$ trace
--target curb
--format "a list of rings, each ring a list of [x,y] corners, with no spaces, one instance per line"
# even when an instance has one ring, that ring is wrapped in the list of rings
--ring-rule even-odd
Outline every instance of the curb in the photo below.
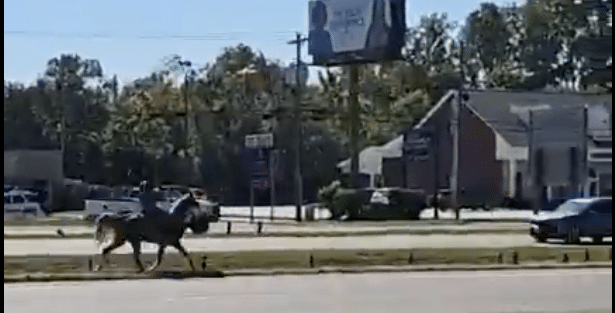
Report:
[[[409,230],[402,229],[398,230],[386,230],[346,232],[336,231],[308,232],[280,232],[266,233],[246,232],[226,234],[221,233],[201,235],[187,234],[183,238],[245,238],[268,237],[338,237],[361,236],[398,235],[459,235],[482,234],[527,234],[530,232],[526,229],[480,229],[440,230],[436,229],[418,230]],[[55,234],[4,234],[4,239],[55,239],[59,238],[74,239],[92,238],[94,234],[90,233],[66,234],[62,236]]]
[[[612,268],[612,262],[594,262],[590,263],[569,263],[565,264],[549,263],[545,264],[541,263],[531,263],[520,265],[441,265],[378,266],[356,267],[324,267],[313,269],[284,269],[262,270],[233,270],[224,272],[225,277],[235,276],[300,275],[333,274],[331,273],[346,274],[375,273],[425,272],[473,271],[517,270],[535,270],[558,269],[602,268]]]
[[[352,267],[324,267],[312,269],[282,269],[264,270],[260,269],[248,270],[238,270],[199,272],[185,272],[173,271],[157,272],[149,274],[123,273],[77,274],[37,274],[15,275],[5,275],[3,283],[71,281],[127,280],[160,279],[218,278],[237,276],[262,276],[295,275],[343,274],[380,273],[427,272],[474,271],[532,270],[565,269],[585,269],[612,268],[612,262],[593,262],[589,263],[546,264],[542,263],[515,265],[446,265],[382,266]]]

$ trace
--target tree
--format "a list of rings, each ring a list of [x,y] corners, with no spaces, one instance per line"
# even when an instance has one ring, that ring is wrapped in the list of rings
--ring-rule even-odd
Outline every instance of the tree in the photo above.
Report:
[[[449,21],[446,13],[439,14],[435,13],[427,16],[422,16],[419,25],[408,30],[405,51],[406,61],[415,66],[423,66],[430,76],[440,73],[447,72],[455,67],[454,60],[454,56],[457,46],[453,38],[452,33],[457,27],[457,23]]]
[[[522,78],[519,49],[522,33],[519,23],[519,16],[516,8],[499,7],[492,3],[482,3],[479,9],[472,12],[466,19],[466,23],[462,29],[461,38],[466,44],[465,59],[470,61],[471,66],[467,67],[471,81],[474,86],[482,85],[484,87],[501,87],[506,88],[518,85]],[[477,81],[481,73],[486,78],[481,82]]]
[[[521,61],[525,70],[529,74],[519,86],[525,89],[542,88],[549,85],[568,89],[578,89],[579,85],[589,85],[593,84],[606,86],[611,79],[608,61],[612,53],[610,28],[608,21],[608,16],[612,10],[610,1],[536,0],[531,0],[520,10],[523,18],[522,46]],[[592,73],[608,73],[607,75],[598,74],[599,80],[591,82]],[[589,38],[603,37],[595,41]]]
[[[5,81],[4,88],[4,149],[48,149],[57,147],[57,142],[54,142],[54,138],[45,132],[45,125],[37,117],[34,109],[36,105],[44,101],[50,102],[50,97],[42,90],[38,86],[34,86],[26,88],[22,84]]]

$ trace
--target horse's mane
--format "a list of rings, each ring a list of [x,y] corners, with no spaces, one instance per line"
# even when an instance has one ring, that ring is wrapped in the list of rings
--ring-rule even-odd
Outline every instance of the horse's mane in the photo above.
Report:
[[[192,196],[191,194],[186,194],[176,200],[171,206],[169,213],[172,214],[179,212],[180,207],[182,209],[181,212],[183,213],[187,210],[188,210],[190,206],[186,205],[187,199],[191,199],[196,202]]]

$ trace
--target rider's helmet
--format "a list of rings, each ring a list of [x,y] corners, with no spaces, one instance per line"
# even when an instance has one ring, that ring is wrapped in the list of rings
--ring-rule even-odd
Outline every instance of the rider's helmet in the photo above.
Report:
[[[140,183],[139,187],[139,191],[143,193],[144,192],[153,190],[151,185],[147,180],[144,180]]]

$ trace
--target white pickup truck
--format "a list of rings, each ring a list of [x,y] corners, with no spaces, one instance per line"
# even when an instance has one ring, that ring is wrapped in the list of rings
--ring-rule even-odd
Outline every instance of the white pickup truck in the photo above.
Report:
[[[34,200],[35,193],[23,190],[14,189],[4,193],[4,215],[5,219],[9,218],[23,218],[32,217],[36,218],[43,217],[47,215],[42,205]]]
[[[133,194],[129,196],[120,198],[110,198],[88,199],[85,200],[85,204],[84,217],[89,220],[93,220],[99,215],[106,212],[121,213],[139,212],[142,210],[137,194]],[[176,192],[163,192],[162,194],[158,193],[157,206],[158,207],[164,210],[170,210],[172,204],[183,194]],[[208,200],[196,198],[200,207],[208,211],[210,217],[210,221],[214,222],[218,221],[220,213],[219,205]]]

